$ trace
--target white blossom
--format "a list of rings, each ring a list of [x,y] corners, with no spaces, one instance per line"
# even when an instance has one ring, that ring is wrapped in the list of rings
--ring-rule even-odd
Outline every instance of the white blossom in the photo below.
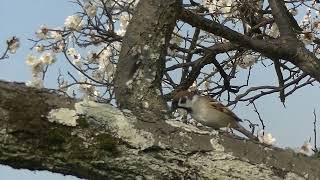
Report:
[[[235,2],[234,0],[223,0],[225,1],[219,0],[203,0],[202,2],[203,6],[207,8],[209,11],[209,13],[219,13],[223,14],[224,17],[229,17],[232,13],[236,13],[235,12],[231,12],[232,8],[232,7]]]
[[[103,62],[103,61],[108,60],[110,59],[108,58],[110,58],[112,54],[112,51],[109,45],[108,47],[103,49],[102,52],[100,52],[99,56],[99,60]]]
[[[120,16],[120,20],[119,18],[120,24],[120,28],[115,32],[120,36],[124,36],[124,35],[126,31],[127,26],[129,23],[130,18],[128,14],[129,13],[122,13]]]
[[[312,146],[310,142],[305,142],[300,148],[298,152],[298,153],[303,154],[307,156],[312,156],[314,153],[312,149]]]
[[[246,69],[249,67],[250,67],[255,63],[256,63],[259,57],[259,55],[255,54],[249,54],[245,55],[242,59],[242,61],[237,64],[241,67],[241,68]]]
[[[81,68],[82,64],[81,63],[81,55],[79,54],[77,54],[73,56],[73,64],[78,67]]]
[[[94,86],[93,86],[90,84],[82,83],[84,84],[80,84],[80,86],[79,90],[84,93],[89,92],[87,91],[93,92]]]
[[[275,38],[279,37],[280,33],[278,27],[276,23],[273,23],[272,26],[268,32],[267,30],[267,34],[272,37]]]
[[[311,19],[311,14],[307,14],[303,17],[302,24],[304,24],[308,23]]]
[[[50,31],[50,37],[57,41],[59,41],[63,39],[62,34],[59,30],[52,30],[54,31]]]
[[[26,59],[27,66],[28,64],[31,68],[32,73],[32,77],[40,77],[42,72],[43,72],[43,69],[44,65],[42,61],[33,55],[31,54],[29,54]]]
[[[115,65],[110,62],[110,60],[109,60],[112,55],[112,51],[110,46],[108,47],[103,49],[101,53],[99,55],[99,60],[98,71],[99,71],[106,76],[110,80],[112,80],[114,72],[115,72]]]
[[[120,36],[124,36],[126,31],[126,30],[121,28],[122,29],[117,30],[116,33],[116,34]]]
[[[115,72],[116,66],[110,62],[109,58],[111,55],[111,50],[109,48],[105,49],[100,55],[102,56],[99,56],[99,66],[98,70],[107,76],[108,79],[109,77],[109,80],[112,80],[114,72]]]
[[[26,59],[26,63],[31,67],[32,79],[32,80],[26,82],[26,85],[30,87],[41,88],[43,88],[43,81],[42,76],[43,78],[43,73],[44,63],[39,59],[33,55],[31,54],[29,54]]]
[[[58,53],[62,52],[64,50],[65,46],[64,42],[62,41],[61,41],[56,44],[58,45],[53,46],[53,50],[52,48],[53,52]]]
[[[81,93],[82,92],[84,94],[83,98],[85,99],[94,100],[94,95],[98,93],[94,91],[96,91],[95,86],[91,85],[89,81],[89,84],[84,83],[79,85],[79,89]]]
[[[43,82],[43,80],[42,79],[38,77],[34,77],[31,81],[27,81],[26,84],[26,86],[30,87],[34,87],[40,89],[44,87]]]
[[[36,32],[36,36],[40,39],[47,39],[48,37],[48,33],[49,31],[46,25],[41,25],[39,30]]]
[[[64,24],[66,28],[73,30],[77,30],[77,31],[81,30],[84,25],[84,22],[80,16],[76,15],[70,15],[72,16],[68,16],[66,19]]]
[[[55,60],[55,55],[49,52],[47,52],[43,53],[40,57],[40,60],[43,64],[50,65],[54,63],[56,59]]]
[[[30,54],[28,54],[26,60],[26,64],[30,66],[33,66],[37,63],[39,63],[39,61],[34,55]]]
[[[69,48],[66,52],[68,56],[74,57],[77,53],[78,52],[74,49],[76,48]]]
[[[86,3],[85,3],[84,7],[85,11],[90,18],[91,16],[91,18],[95,16],[97,11],[97,7],[94,5],[88,2]]]
[[[258,136],[259,142],[269,145],[273,145],[276,141],[276,140],[274,137],[273,138],[271,133],[264,133],[263,129],[262,131],[261,129],[258,133]]]
[[[90,63],[97,63],[98,61],[98,59],[99,57],[97,53],[89,51],[87,57],[87,61]]]
[[[96,90],[93,92],[94,96],[100,96],[100,91]]]
[[[319,31],[320,29],[320,21],[318,20],[313,23],[314,27],[318,29]]]
[[[36,51],[40,53],[42,53],[45,49],[43,45],[41,44],[36,46],[35,47]]]
[[[81,63],[81,55],[78,53],[77,52],[74,48],[69,48],[66,53],[67,53],[67,55],[71,57],[73,61],[73,64],[78,67],[81,68],[82,64]]]

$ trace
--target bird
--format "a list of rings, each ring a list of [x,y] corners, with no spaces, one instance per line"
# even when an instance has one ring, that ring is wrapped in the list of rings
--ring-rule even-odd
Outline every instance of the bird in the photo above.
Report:
[[[257,140],[257,137],[253,135],[250,131],[247,130],[239,123],[243,121],[234,113],[227,107],[222,104],[216,100],[208,96],[201,96],[195,92],[191,92],[186,90],[187,91],[180,91],[174,94],[172,102],[172,107],[171,107],[173,111],[178,108],[185,109],[191,116],[195,120],[203,125],[210,127],[214,129],[219,129],[225,127],[234,129],[240,132],[250,139]]]

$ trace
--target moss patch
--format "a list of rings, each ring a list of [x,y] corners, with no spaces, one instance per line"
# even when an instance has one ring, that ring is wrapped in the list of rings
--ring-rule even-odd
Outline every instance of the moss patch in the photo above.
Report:
[[[60,146],[67,141],[68,137],[70,137],[70,135],[67,131],[66,129],[54,128],[56,129],[53,129],[49,130],[47,136],[42,140],[47,141],[48,146]]]
[[[81,128],[88,128],[89,126],[89,124],[85,116],[79,116],[77,120],[76,120],[78,124]]]
[[[96,136],[97,144],[98,148],[105,150],[110,153],[111,153],[112,156],[117,156],[119,155],[119,151],[117,150],[118,140],[111,136],[112,135],[106,134],[98,134],[100,135]]]

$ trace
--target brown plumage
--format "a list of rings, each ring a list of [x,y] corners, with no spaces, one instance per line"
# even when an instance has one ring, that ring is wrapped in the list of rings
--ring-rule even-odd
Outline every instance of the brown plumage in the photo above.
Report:
[[[196,94],[197,94],[196,92],[184,91],[180,91],[175,93],[174,93],[173,97],[173,101],[178,101],[180,98],[185,97],[190,98],[190,99]]]
[[[230,109],[219,102],[207,96],[200,96],[194,92],[182,91],[175,94],[173,98],[172,105],[173,109],[177,108],[181,108],[186,109],[192,118],[204,125],[217,129],[224,127],[234,128],[248,137],[248,138],[255,139],[257,138],[239,124],[239,121],[243,121],[233,113]]]

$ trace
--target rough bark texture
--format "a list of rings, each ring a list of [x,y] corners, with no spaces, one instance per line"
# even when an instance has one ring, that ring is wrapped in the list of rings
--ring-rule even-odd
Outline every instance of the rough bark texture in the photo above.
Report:
[[[43,90],[39,90],[26,87],[21,84],[0,82],[0,163],[17,168],[24,168],[34,170],[47,170],[65,174],[69,174],[88,179],[274,179],[320,179],[320,161],[315,159],[296,154],[294,152],[247,141],[240,138],[217,134],[186,125],[174,120],[158,121],[152,123],[139,120],[129,112],[123,112],[107,104],[100,104],[92,102],[77,102]],[[60,107],[76,109],[77,113],[82,114],[77,121],[78,125],[74,127],[69,127],[48,121],[47,114],[51,109]]]
[[[117,68],[118,70],[115,77],[115,90],[117,101],[120,107],[132,110],[137,114],[141,110],[146,109],[150,112],[157,113],[160,117],[167,108],[166,102],[161,97],[161,81],[165,64],[165,57],[169,40],[179,14],[181,7],[181,0],[174,0],[170,1],[164,0],[140,0],[136,8],[132,19],[131,19],[126,31],[126,34],[123,40],[121,51]]]

